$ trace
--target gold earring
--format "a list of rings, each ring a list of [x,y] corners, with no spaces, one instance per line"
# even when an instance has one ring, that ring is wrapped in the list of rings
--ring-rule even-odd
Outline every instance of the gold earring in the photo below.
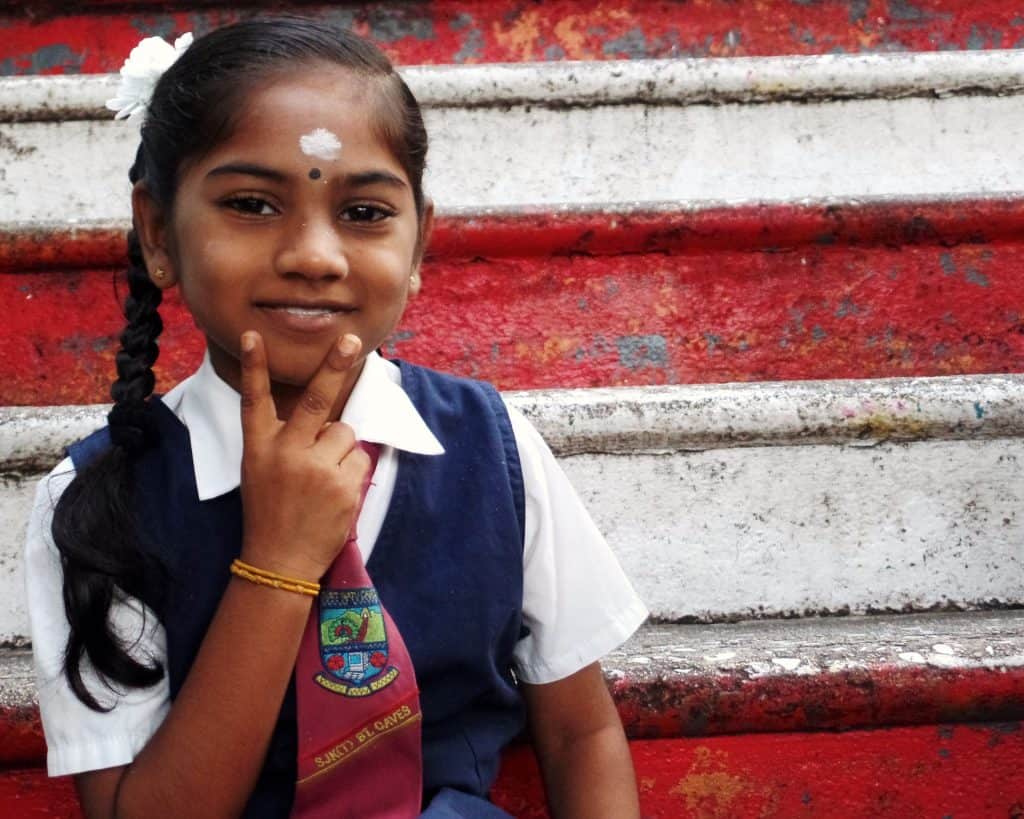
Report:
[[[157,281],[163,281],[167,274],[165,270],[161,267],[157,267],[153,275]]]

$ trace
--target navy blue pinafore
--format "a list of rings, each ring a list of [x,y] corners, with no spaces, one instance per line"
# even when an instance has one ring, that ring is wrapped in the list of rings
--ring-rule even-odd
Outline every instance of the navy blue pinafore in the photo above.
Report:
[[[485,800],[497,774],[500,750],[523,729],[525,711],[511,671],[514,645],[526,633],[521,616],[523,590],[524,496],[520,463],[510,420],[498,393],[491,386],[398,361],[403,388],[446,452],[439,457],[400,452],[397,478],[391,503],[367,567],[382,600],[397,624],[412,656],[420,688],[423,717],[424,804],[427,817],[479,819],[508,816]],[[166,566],[172,581],[162,594],[147,601],[167,628],[167,669],[172,700],[181,688],[229,579],[229,566],[242,547],[240,490],[201,502],[198,497],[187,429],[161,401],[153,401],[160,430],[159,443],[140,457],[136,465],[136,505],[143,546]],[[243,815],[252,819],[289,816],[296,775],[295,685],[286,694],[259,780]],[[106,427],[69,448],[77,470],[110,444]]]

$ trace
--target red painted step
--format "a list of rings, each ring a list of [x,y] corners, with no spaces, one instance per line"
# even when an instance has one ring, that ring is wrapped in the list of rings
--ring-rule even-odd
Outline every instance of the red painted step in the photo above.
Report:
[[[77,797],[70,777],[49,779],[42,768],[0,769],[0,808],[5,819],[80,819],[83,815],[79,807]]]
[[[928,726],[836,734],[781,734],[631,742],[631,748],[640,787],[642,815],[647,819],[886,819],[908,819],[912,817],[962,817],[972,819],[1004,819],[1024,814],[1024,769],[1019,763],[1024,746],[1020,723],[990,725]],[[548,816],[541,803],[541,789],[531,752],[524,747],[508,756],[495,792],[495,800],[520,819],[541,819]]]
[[[662,673],[652,681],[636,675],[610,684],[627,735],[632,739],[670,739],[756,733],[873,729],[945,722],[1017,722],[1024,718],[1024,668],[980,668],[946,669],[930,667],[881,666],[809,675],[752,675],[748,673],[682,674]],[[39,765],[45,757],[45,741],[35,706],[0,707],[0,768]]]
[[[116,72],[132,46],[143,36],[207,30],[247,15],[290,9],[349,26],[377,41],[399,64],[412,64],[728,56],[752,56],[1019,47],[1024,37],[1024,23],[1019,4],[1006,0],[856,0],[769,0],[744,7],[733,0],[706,0],[684,3],[661,0],[555,0],[494,3],[483,0],[437,0],[421,3],[397,1],[360,4],[280,3],[267,0],[168,2],[164,0],[93,0],[68,6],[48,0],[31,0],[25,3],[0,3],[0,75]]]
[[[412,304],[386,352],[460,374],[487,379],[505,389],[1024,372],[1024,200],[968,202],[744,207],[696,211],[670,210],[625,214],[578,213],[446,218],[439,225],[425,270],[423,293]],[[103,402],[106,398],[120,328],[114,271],[122,264],[119,232],[80,230],[64,234],[20,232],[0,237],[0,309],[7,318],[0,330],[0,405],[50,405]],[[199,360],[201,341],[179,303],[168,301],[159,372],[164,390],[189,372]]]
[[[779,734],[631,742],[631,748],[640,788],[642,812],[645,819],[747,819],[789,819],[796,817],[831,819],[904,819],[908,817],[947,816],[993,819],[1020,816],[1024,808],[1024,767],[1018,765],[1024,751],[1024,732],[1020,723],[972,725],[937,725],[835,734]],[[48,780],[41,769],[0,770],[0,801],[5,819],[80,819],[70,779]],[[495,801],[519,819],[542,819],[548,815],[532,750],[521,745],[508,754],[494,793]]]

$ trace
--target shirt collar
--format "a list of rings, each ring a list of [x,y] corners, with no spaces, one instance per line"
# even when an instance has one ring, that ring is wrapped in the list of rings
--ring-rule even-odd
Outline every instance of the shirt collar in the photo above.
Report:
[[[226,494],[239,486],[243,443],[240,419],[240,395],[218,376],[207,354],[197,371],[167,393],[163,400],[189,430],[198,497],[202,501]],[[341,420],[351,425],[359,439],[422,455],[441,455],[445,451],[401,387],[401,374],[397,366],[373,352],[369,355],[341,416]]]

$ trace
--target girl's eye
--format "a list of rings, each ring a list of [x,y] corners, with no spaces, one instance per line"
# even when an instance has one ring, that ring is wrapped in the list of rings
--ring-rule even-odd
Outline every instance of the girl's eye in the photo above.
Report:
[[[373,205],[363,204],[361,205],[354,205],[347,208],[342,212],[341,218],[345,221],[368,223],[378,222],[394,215],[392,211]]]
[[[229,208],[245,215],[262,216],[274,215],[277,211],[270,203],[260,197],[250,196],[241,196],[225,200],[224,204]]]

